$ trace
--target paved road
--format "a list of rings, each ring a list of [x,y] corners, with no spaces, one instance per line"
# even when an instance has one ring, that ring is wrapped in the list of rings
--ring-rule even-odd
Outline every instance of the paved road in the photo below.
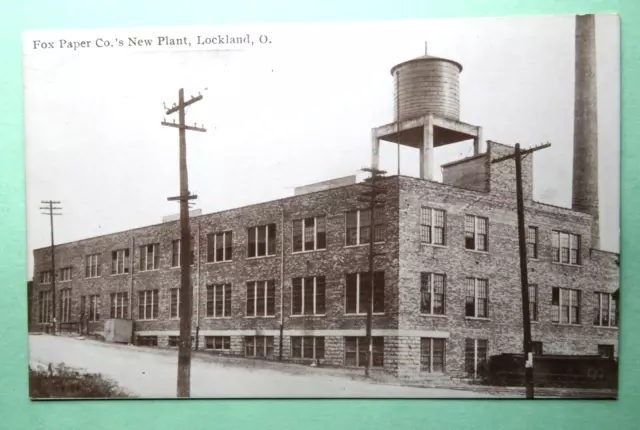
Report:
[[[293,398],[297,397],[312,398],[352,397],[361,398],[440,398],[489,397],[489,394],[458,390],[420,388],[378,384],[346,377],[315,373],[311,374],[293,374],[272,369],[238,367],[208,362],[196,357],[192,362],[191,397],[222,398],[254,398],[258,397]],[[121,387],[134,395],[147,398],[175,398],[176,382],[177,354],[152,349],[121,345],[113,345],[95,341],[45,335],[29,335],[30,363],[44,365],[61,363],[93,373],[100,373],[118,382]]]

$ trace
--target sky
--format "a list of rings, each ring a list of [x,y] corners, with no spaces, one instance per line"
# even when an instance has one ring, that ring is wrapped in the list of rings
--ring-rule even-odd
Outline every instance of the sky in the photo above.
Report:
[[[574,16],[324,24],[295,24],[239,27],[114,29],[25,34],[24,42],[25,125],[27,174],[27,221],[30,276],[32,271],[32,250],[50,245],[49,221],[39,210],[40,200],[61,200],[64,214],[55,218],[56,244],[162,222],[162,216],[178,213],[178,206],[165,198],[179,194],[178,130],[159,125],[166,116],[162,104],[175,104],[180,86],[187,96],[203,94],[203,100],[187,108],[187,123],[207,127],[207,133],[187,133],[189,189],[199,196],[196,207],[207,213],[290,196],[298,186],[354,174],[371,162],[371,128],[393,122],[394,83],[389,71],[395,64],[422,55],[427,41],[429,54],[455,60],[463,65],[460,81],[460,121],[483,127],[484,139],[526,147],[548,142],[553,146],[534,155],[534,199],[569,208],[571,203],[574,79]],[[599,182],[602,249],[619,253],[620,75],[619,21],[616,15],[600,15],[596,19],[598,91]],[[57,49],[58,39],[85,40],[164,36],[189,38],[192,47],[111,48]],[[220,34],[249,35],[255,45],[235,50],[215,50],[215,45],[195,46],[196,35],[213,36]],[[470,141],[435,149],[436,166],[470,155]],[[401,148],[401,175],[419,176],[418,149]],[[397,146],[382,142],[379,167],[396,174]],[[33,39],[56,40],[56,49],[32,49]],[[258,35],[267,35],[270,43],[259,44]]]

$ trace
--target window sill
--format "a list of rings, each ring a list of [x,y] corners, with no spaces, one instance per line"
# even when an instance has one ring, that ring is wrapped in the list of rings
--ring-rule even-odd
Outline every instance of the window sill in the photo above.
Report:
[[[93,277],[87,277],[83,278],[86,280],[93,279],[99,279],[103,276],[95,276]]]
[[[130,275],[130,273],[129,272],[126,272],[122,273],[113,273],[109,276],[115,277],[119,276]]]
[[[155,319],[138,319],[135,321],[156,321],[160,320],[157,318],[153,318]]]
[[[327,248],[322,248],[320,249],[309,250],[297,251],[292,251],[291,255],[306,254],[307,254],[315,252],[320,252],[327,251]]]
[[[268,255],[260,256],[246,257],[246,260],[256,260],[270,258],[276,257],[276,254],[272,254]]]
[[[275,319],[275,315],[265,316],[260,315],[258,316],[244,316],[245,319],[255,319],[260,318],[271,319]]]
[[[446,319],[447,317],[448,319],[448,315],[443,314],[439,314],[423,313],[422,312],[418,314],[423,317],[442,318]]]
[[[553,265],[571,267],[578,268],[582,267],[582,265],[580,264],[578,264],[562,263],[560,262],[553,261],[551,262]]]
[[[156,269],[140,270],[139,269],[138,273],[145,273],[152,272],[156,272],[160,270],[160,268],[154,268]]]
[[[368,243],[364,243],[349,245],[345,245],[344,248],[356,248],[360,247],[369,246],[370,244],[370,242],[366,242]],[[387,241],[377,241],[379,242],[374,242],[374,245],[378,245],[383,244]]]
[[[181,269],[181,266],[171,266],[170,269],[173,270],[177,269]],[[195,266],[195,264],[191,264],[191,268],[194,268]]]
[[[367,315],[367,313],[344,313],[343,316],[348,317],[366,317]],[[372,316],[376,316],[385,315],[385,313],[383,312],[374,312],[373,311]]]
[[[229,263],[234,261],[232,260],[223,260],[221,261],[207,261],[203,264],[209,265],[207,264],[216,264]],[[261,258],[259,257],[250,257],[253,258]]]
[[[556,326],[573,327],[582,327],[583,325],[584,324],[574,323],[566,323],[552,322],[552,324]]]
[[[466,253],[467,252],[479,254],[486,255],[490,255],[490,252],[488,251],[477,250],[473,249],[469,249],[465,248]]]
[[[206,351],[213,352],[229,352],[232,350],[228,349],[220,349],[208,348],[203,349]]]
[[[593,325],[593,327],[598,329],[615,330],[619,330],[619,327],[617,326],[605,326]]]
[[[420,245],[423,246],[437,248],[441,248],[445,249],[449,247],[445,244],[436,244],[425,242],[420,242]]]
[[[297,318],[314,317],[326,317],[326,314],[305,314],[301,315],[295,314],[297,315],[289,315],[289,317],[293,318]]]
[[[211,316],[207,316],[206,315],[205,320],[228,320],[233,318],[230,316],[221,317]]]
[[[492,320],[491,319],[487,317],[477,317],[465,316],[465,320],[478,321],[484,321],[488,322]]]
[[[63,280],[58,282],[61,284],[66,283],[72,282],[71,281],[71,280]]]

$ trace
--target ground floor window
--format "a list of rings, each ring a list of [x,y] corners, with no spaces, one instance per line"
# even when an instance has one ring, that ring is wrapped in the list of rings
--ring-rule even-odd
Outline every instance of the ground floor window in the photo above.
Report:
[[[71,289],[62,289],[61,292],[62,299],[61,306],[61,316],[60,320],[63,322],[67,322],[71,321]]]
[[[205,336],[205,349],[220,350],[230,350],[230,336]]]
[[[482,377],[484,374],[484,370],[487,361],[488,341],[485,339],[465,339],[465,373],[469,376],[475,378]]]
[[[441,373],[445,371],[445,344],[446,340],[442,338],[421,338],[421,370],[427,372],[437,372]]]
[[[292,358],[297,359],[324,359],[325,343],[324,337],[300,336],[292,336],[291,338]]]
[[[614,345],[609,345],[599,344],[598,347],[598,353],[601,357],[613,359],[614,357]]]
[[[366,337],[345,337],[345,366],[353,366],[364,367],[367,361],[368,343]],[[372,367],[382,367],[384,364],[384,337],[372,337]]]
[[[141,346],[156,347],[158,344],[157,340],[157,336],[138,336],[136,340],[136,345]]]
[[[543,346],[542,342],[538,341],[532,341],[531,344],[532,350],[532,354],[535,355],[543,355]]]
[[[245,336],[245,355],[248,357],[261,357],[272,358],[274,351],[274,336]]]

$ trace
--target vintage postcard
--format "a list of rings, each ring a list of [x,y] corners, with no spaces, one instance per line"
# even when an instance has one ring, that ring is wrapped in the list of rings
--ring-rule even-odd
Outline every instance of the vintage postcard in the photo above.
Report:
[[[617,14],[454,20],[31,32],[23,35],[29,266],[29,390],[33,399],[54,398],[617,398],[619,339],[620,34]]]

